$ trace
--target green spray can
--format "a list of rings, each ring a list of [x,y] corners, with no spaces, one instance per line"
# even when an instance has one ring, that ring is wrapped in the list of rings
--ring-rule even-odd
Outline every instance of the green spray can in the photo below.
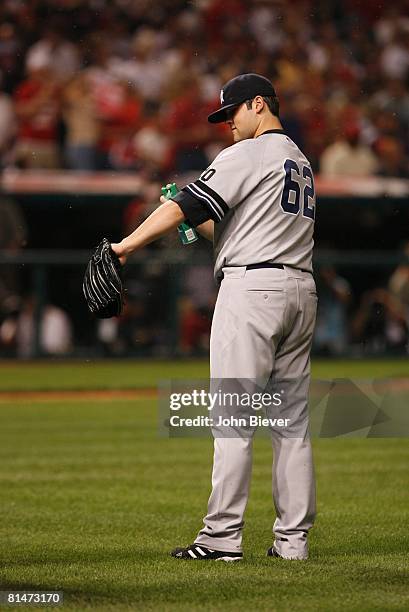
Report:
[[[185,221],[181,224],[177,228],[181,242],[185,245],[190,244],[198,240],[198,236],[195,230],[189,223]],[[167,198],[171,198],[171,197],[176,195],[179,191],[175,182],[163,187],[161,189],[162,194]]]

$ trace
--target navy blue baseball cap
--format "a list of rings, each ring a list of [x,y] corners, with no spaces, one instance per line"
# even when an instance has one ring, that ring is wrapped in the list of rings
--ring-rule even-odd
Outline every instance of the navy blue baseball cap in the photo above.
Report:
[[[222,106],[216,111],[207,116],[210,123],[219,123],[228,120],[228,110],[238,106],[247,100],[253,99],[256,95],[265,96],[276,96],[274,88],[270,81],[266,78],[260,75],[253,73],[250,73],[237,76],[226,83],[221,90],[220,98]]]

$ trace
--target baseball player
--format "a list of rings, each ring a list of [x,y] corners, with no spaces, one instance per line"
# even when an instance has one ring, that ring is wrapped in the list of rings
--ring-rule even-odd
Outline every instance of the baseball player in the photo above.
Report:
[[[257,74],[242,74],[229,81],[221,90],[221,107],[207,118],[210,123],[226,122],[231,128],[234,144],[222,151],[198,179],[187,185],[169,201],[161,197],[162,205],[128,237],[112,247],[124,263],[128,254],[175,228],[185,220],[213,242],[215,255],[215,274],[220,286],[212,324],[210,347],[211,379],[234,379],[281,380],[286,382],[287,398],[294,418],[303,424],[296,436],[273,432],[273,496],[276,512],[273,544],[267,552],[268,556],[290,559],[306,559],[308,555],[307,536],[315,515],[315,486],[312,455],[307,422],[307,402],[310,374],[310,351],[316,313],[317,297],[312,271],[313,234],[315,214],[315,195],[313,175],[308,160],[285,133],[279,119],[279,105],[274,88],[269,80]],[[211,493],[203,527],[191,546],[176,549],[170,554],[179,559],[236,561],[242,559],[242,540],[243,518],[249,494],[252,458],[252,437],[216,437],[214,441],[214,460]]]

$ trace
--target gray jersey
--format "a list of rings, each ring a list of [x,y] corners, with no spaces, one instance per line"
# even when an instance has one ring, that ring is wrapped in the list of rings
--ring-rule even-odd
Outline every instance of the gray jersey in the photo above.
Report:
[[[311,271],[315,209],[315,194],[313,176],[309,162],[292,140],[286,136],[282,130],[270,130],[254,139],[248,139],[238,142],[222,151],[198,180],[186,186],[175,199],[194,226],[210,218],[216,222],[214,236],[215,262],[215,276],[219,274],[222,266],[241,266],[269,261]]]

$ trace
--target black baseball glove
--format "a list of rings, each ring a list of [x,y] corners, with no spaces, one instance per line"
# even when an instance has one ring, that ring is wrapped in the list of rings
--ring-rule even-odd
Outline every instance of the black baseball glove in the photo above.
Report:
[[[105,237],[96,248],[88,264],[83,281],[83,292],[89,309],[92,314],[99,318],[110,318],[121,314],[124,302],[123,294],[124,294],[122,275],[122,266],[117,255],[114,253],[108,240]]]

